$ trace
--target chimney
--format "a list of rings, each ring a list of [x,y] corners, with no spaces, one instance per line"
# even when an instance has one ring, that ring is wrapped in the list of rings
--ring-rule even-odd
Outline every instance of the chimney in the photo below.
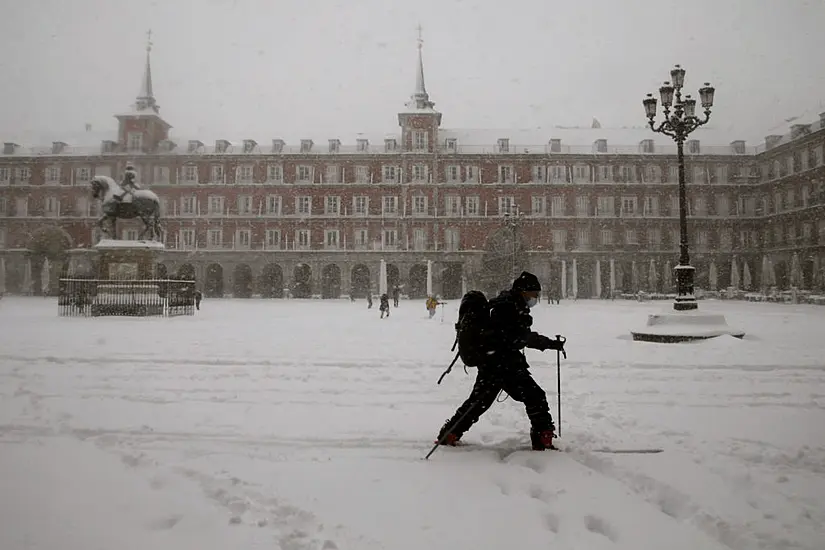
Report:
[[[825,112],[819,113],[820,129],[825,128]]]
[[[765,137],[765,146],[766,150],[772,149],[774,147],[781,141],[782,137],[781,135],[770,135]]]

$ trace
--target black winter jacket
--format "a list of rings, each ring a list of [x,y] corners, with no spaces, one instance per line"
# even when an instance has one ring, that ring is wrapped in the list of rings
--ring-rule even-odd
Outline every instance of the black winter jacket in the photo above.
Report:
[[[520,293],[510,290],[505,290],[490,301],[490,328],[492,333],[490,358],[492,363],[497,364],[518,362],[526,366],[526,361],[520,351],[526,347],[541,350],[547,349],[549,338],[531,330],[533,320],[526,302]]]

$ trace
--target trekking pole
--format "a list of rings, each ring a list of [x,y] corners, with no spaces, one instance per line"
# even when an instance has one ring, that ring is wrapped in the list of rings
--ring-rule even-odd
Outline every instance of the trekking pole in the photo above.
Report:
[[[561,407],[561,385],[560,362],[560,357],[563,352],[565,359],[567,358],[566,353],[563,348],[561,350],[557,350],[557,406],[558,428],[558,435],[561,436],[562,422]],[[562,343],[566,342],[566,338],[556,334],[556,340]]]
[[[424,458],[426,461],[435,451],[446,439],[452,432],[453,428],[458,425],[473,411],[477,404],[478,403],[473,403],[470,408],[455,421],[449,429],[445,431],[443,435],[437,440],[435,444],[429,452]]]

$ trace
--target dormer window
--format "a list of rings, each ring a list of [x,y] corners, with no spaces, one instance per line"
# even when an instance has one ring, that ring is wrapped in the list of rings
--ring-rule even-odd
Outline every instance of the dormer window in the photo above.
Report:
[[[243,142],[243,152],[247,154],[254,152],[257,147],[257,141],[250,139],[245,139]]]
[[[446,139],[445,144],[447,151],[452,152],[456,152],[457,150],[457,139],[455,138],[450,138]]]
[[[561,153],[561,139],[551,139],[549,143],[550,147],[550,152],[553,153]]]
[[[782,135],[770,135],[765,137],[765,148],[770,149],[778,145],[782,139]]]
[[[700,154],[700,140],[687,140],[687,152],[690,154]]]
[[[499,138],[497,142],[498,150],[499,153],[508,153],[510,148],[509,147],[509,138]]]
[[[307,153],[311,152],[314,142],[310,139],[302,139],[300,143],[300,152],[303,153]]]
[[[273,139],[272,142],[272,153],[277,154],[283,153],[285,142],[281,139]]]
[[[389,153],[397,150],[397,140],[393,138],[387,138],[384,140],[385,144],[385,152]]]
[[[640,151],[644,154],[652,154],[655,152],[654,143],[653,139],[645,139],[640,142]]]
[[[607,140],[605,139],[597,139],[594,143],[594,151],[597,153],[607,153]]]
[[[67,146],[66,142],[57,141],[52,143],[52,154],[59,154],[63,152]]]
[[[101,143],[101,153],[103,154],[112,153],[116,152],[117,148],[117,142],[110,140],[103,140]]]
[[[732,142],[731,143],[731,149],[734,154],[740,155],[745,154],[745,145],[746,145],[744,140],[737,140]]]
[[[215,145],[215,153],[221,154],[222,153],[226,153],[230,146],[230,142],[226,140],[216,140]]]
[[[191,154],[192,153],[200,152],[204,146],[202,142],[198,140],[190,140],[188,143],[187,152]]]
[[[330,153],[334,154],[339,152],[340,150],[340,144],[341,144],[340,140],[336,139],[330,139],[329,142],[329,153]]]
[[[164,139],[159,142],[158,147],[161,152],[169,152],[173,151],[176,147],[176,143],[168,139]]]
[[[794,139],[809,134],[811,130],[811,124],[796,124],[791,126],[791,138]]]
[[[368,152],[369,148],[369,140],[367,139],[360,138],[356,140],[357,146],[357,151],[360,152]]]

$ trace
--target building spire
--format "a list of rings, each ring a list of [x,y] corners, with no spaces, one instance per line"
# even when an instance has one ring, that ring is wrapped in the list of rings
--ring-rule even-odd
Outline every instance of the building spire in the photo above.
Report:
[[[422,52],[423,48],[422,28],[420,23],[417,28],[418,34],[417,44],[418,52],[415,89],[408,106],[418,109],[433,109],[434,103],[429,100],[429,96],[426,90],[425,83]]]
[[[151,69],[150,55],[153,45],[151,39],[152,32],[150,28],[147,32],[146,58],[144,74],[142,79],[139,93],[137,97],[136,106],[138,111],[151,109],[157,113],[159,111],[159,107],[156,103],[153,92]]]

